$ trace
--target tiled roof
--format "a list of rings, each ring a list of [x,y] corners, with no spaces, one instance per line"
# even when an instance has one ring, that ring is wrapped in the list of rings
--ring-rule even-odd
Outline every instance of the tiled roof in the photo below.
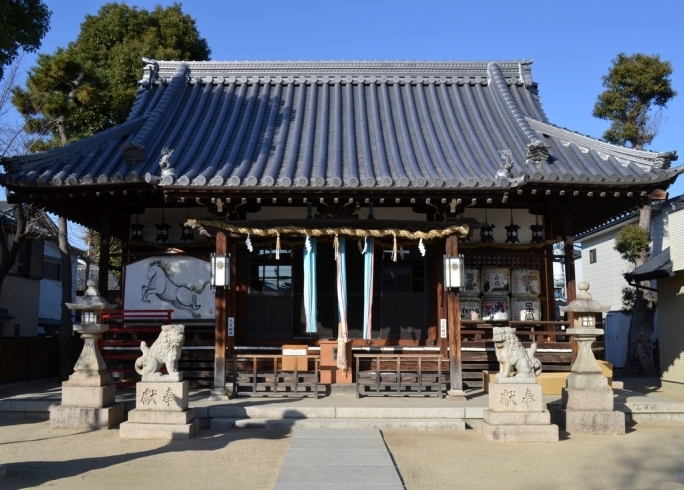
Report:
[[[672,181],[681,170],[669,168],[676,152],[660,153],[622,148],[555,126],[546,120],[528,62],[148,62],[136,102],[126,123],[59,149],[3,160],[8,174],[2,177],[7,185],[72,186],[145,180],[176,187],[301,188],[407,187],[412,188],[508,188],[524,182],[597,183],[625,185]],[[167,171],[161,172],[160,158],[164,147],[172,150]]]

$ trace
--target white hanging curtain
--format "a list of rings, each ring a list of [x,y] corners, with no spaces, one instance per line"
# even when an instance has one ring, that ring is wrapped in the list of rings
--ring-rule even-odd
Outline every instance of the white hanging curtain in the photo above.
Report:
[[[335,253],[337,268],[337,290],[339,318],[338,331],[338,344],[337,367],[344,370],[348,368],[346,356],[346,343],[348,339],[347,308],[346,279],[346,247],[345,238],[339,238],[335,237]]]
[[[307,237],[304,249],[304,258],[303,262],[304,274],[304,306],[306,322],[306,333],[317,333],[317,303],[316,264],[316,256],[317,246],[315,237]]]
[[[370,237],[366,237],[364,247],[364,309],[363,338],[369,341],[372,337],[372,318],[373,296],[373,285],[374,279],[373,275],[374,267],[374,239]]]

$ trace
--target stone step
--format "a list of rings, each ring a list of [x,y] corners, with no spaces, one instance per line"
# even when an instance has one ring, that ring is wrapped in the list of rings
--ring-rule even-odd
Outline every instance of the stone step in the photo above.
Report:
[[[447,419],[482,418],[481,409],[477,410],[467,409],[463,407],[320,407],[285,407],[272,405],[270,406],[219,406],[207,407],[207,413],[198,416],[213,418],[247,418],[270,419],[397,419]]]
[[[378,419],[362,418],[358,419],[348,418],[343,419],[335,418],[301,419],[288,418],[274,419],[248,418],[211,418],[209,429],[213,431],[222,431],[238,429],[283,429],[316,428],[339,429],[382,429],[428,430],[432,431],[443,430],[465,430],[465,424],[463,420],[454,418],[446,419]]]

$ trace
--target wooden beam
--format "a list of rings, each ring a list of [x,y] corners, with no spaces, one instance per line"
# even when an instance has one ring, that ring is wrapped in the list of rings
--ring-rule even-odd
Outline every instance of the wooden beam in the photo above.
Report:
[[[108,210],[102,214],[100,225],[99,261],[98,265],[99,269],[98,288],[100,296],[107,299],[108,287],[109,266],[111,233],[111,212]]]
[[[210,400],[225,400],[227,395],[225,384],[226,378],[226,348],[227,326],[227,301],[228,291],[224,288],[216,288],[215,293],[215,345],[214,368],[214,385],[211,391]],[[215,253],[218,255],[223,255],[227,253],[228,247],[227,238],[224,231],[220,230],[216,233]]]
[[[463,390],[463,382],[461,342],[460,307],[458,293],[452,290],[447,292],[447,314],[449,353],[450,376],[450,385],[449,396],[462,398],[466,395]],[[458,256],[458,236],[451,236],[446,239],[446,254],[453,257]]]

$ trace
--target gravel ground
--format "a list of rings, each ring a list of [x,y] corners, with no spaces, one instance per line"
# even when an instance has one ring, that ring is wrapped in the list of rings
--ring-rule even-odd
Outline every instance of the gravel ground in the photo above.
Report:
[[[7,464],[7,477],[0,481],[0,489],[17,489],[47,487],[61,489],[190,489],[272,489],[290,443],[291,435],[287,431],[236,430],[225,434],[203,431],[197,439],[176,442],[120,440],[117,430],[88,432],[65,430],[51,430],[47,421],[36,422],[0,418],[0,463]],[[684,426],[647,426],[641,425],[622,436],[565,435],[559,443],[529,443],[509,444],[488,442],[475,430],[449,432],[383,431],[383,436],[407,489],[491,489],[502,485],[506,490],[561,489],[683,489],[682,484],[675,481],[675,473],[684,470]]]

